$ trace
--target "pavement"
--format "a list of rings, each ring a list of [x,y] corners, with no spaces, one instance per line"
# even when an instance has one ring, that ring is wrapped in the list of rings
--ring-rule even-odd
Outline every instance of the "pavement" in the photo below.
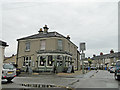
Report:
[[[42,75],[51,75],[59,77],[72,78],[78,77],[80,76],[78,75],[83,76],[82,71],[83,70],[78,70],[80,71],[76,71],[73,73],[57,73],[55,74],[50,72],[46,72],[36,73],[28,74],[27,72],[27,74],[24,72],[23,72],[18,76],[21,77],[27,77],[25,76],[30,77],[36,76],[35,77]],[[91,72],[93,71],[88,71],[87,69],[86,73]]]

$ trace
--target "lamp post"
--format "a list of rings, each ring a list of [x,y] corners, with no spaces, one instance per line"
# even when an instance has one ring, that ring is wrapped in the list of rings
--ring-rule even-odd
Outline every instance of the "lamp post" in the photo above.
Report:
[[[82,65],[82,69],[83,75],[85,73],[84,70],[84,61],[83,60],[85,59],[85,55],[84,51],[86,50],[85,45],[85,43],[83,42],[81,43],[80,44],[80,52],[82,52],[81,55]]]

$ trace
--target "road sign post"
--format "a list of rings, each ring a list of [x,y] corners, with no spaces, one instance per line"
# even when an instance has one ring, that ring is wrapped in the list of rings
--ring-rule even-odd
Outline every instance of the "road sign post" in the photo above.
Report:
[[[81,54],[82,66],[82,73],[84,74],[85,73],[84,70],[84,63],[85,55],[84,50],[86,50],[85,45],[85,43],[80,43],[80,52],[83,52]]]

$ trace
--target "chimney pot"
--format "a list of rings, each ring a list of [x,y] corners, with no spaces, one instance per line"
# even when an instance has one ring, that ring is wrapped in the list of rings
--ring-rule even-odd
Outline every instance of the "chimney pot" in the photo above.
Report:
[[[41,27],[40,30],[37,32],[42,33],[43,32]]]

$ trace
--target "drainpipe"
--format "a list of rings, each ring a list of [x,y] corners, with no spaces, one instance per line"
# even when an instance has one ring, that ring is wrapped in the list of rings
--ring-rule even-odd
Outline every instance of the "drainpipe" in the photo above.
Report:
[[[18,41],[17,52],[16,59],[16,63],[18,66],[18,59],[19,47],[19,39]]]
[[[78,51],[77,54],[77,71],[79,67],[78,62]]]

